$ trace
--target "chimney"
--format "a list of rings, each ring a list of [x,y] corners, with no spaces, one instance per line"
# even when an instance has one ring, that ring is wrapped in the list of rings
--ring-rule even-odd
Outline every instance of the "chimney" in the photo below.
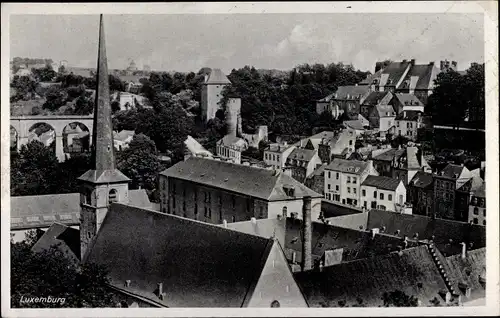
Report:
[[[163,293],[163,283],[159,283],[157,284],[158,288],[158,296],[161,297],[162,297]]]
[[[131,281],[132,280],[126,280],[125,283],[125,287],[130,287]]]
[[[428,64],[432,66],[434,65],[434,61],[432,61]]]
[[[204,82],[206,83],[208,79],[208,75],[206,73],[204,76]]]
[[[379,229],[377,228],[373,228],[372,230],[371,228],[371,233],[372,239],[374,239],[376,235],[377,234],[379,233]]]
[[[303,198],[303,205],[302,236],[303,234],[302,243],[302,271],[310,270],[312,267],[312,247],[311,212],[312,204],[310,195]]]
[[[224,228],[227,228],[227,222],[224,218],[223,223]]]
[[[403,112],[403,117],[406,118],[406,111]]]
[[[465,259],[466,257],[466,244],[465,242],[461,242],[460,245],[462,246],[461,255],[462,259]]]
[[[415,59],[411,59],[411,61],[410,61],[412,65],[414,65],[416,61]]]
[[[254,217],[251,218],[251,223],[256,224],[256,218]]]

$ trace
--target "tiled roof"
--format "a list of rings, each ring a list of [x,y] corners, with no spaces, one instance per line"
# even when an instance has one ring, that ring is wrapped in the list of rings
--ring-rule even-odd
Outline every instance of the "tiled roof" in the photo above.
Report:
[[[375,106],[378,113],[379,117],[395,117],[396,115],[396,114],[392,106],[390,105],[377,105]]]
[[[321,197],[321,195],[311,190],[291,177],[281,173],[271,170],[230,163],[221,161],[192,157],[185,161],[181,162],[160,173],[165,176],[176,178],[210,186],[237,193],[266,200],[283,200],[290,199],[283,190],[283,186],[295,187],[295,198],[301,198],[308,195],[315,197]]]
[[[364,127],[361,120],[351,120],[347,121],[344,121],[343,124],[347,127],[357,130],[364,130]]]
[[[446,178],[453,179],[457,179],[462,173],[465,167],[463,166],[452,164],[448,164],[438,175]]]
[[[403,106],[424,106],[422,102],[418,99],[418,97],[413,94],[403,93],[396,93],[394,96],[398,99]]]
[[[173,307],[241,307],[247,297],[252,294],[256,281],[260,276],[265,262],[275,241],[231,230],[218,226],[148,210],[117,204],[113,204],[108,212],[86,261],[106,266],[109,272],[111,286],[145,298],[162,306]],[[163,301],[157,295],[157,283],[162,283],[164,295]],[[130,280],[130,287],[125,287],[126,280]]]
[[[323,102],[327,102],[333,99],[345,100],[346,99],[358,99],[362,96],[366,94],[367,94],[370,89],[370,87],[369,86],[361,85],[362,86],[354,85],[351,85],[347,86],[339,86],[336,92],[318,101]]]
[[[268,239],[274,237],[279,241],[282,246],[285,246],[286,217],[281,217],[280,219],[276,218],[268,219],[257,219],[253,221],[247,221],[228,223],[227,228],[241,232],[261,237]],[[280,210],[278,214],[282,213]]]
[[[423,114],[421,111],[407,110],[405,110],[396,116],[396,120],[400,120],[415,121]]]
[[[402,181],[394,178],[391,178],[383,176],[376,176],[370,175],[363,181],[362,185],[375,187],[379,189],[389,190],[393,191],[396,190],[399,185]]]
[[[78,229],[75,229],[59,223],[53,223],[50,227],[34,245],[31,250],[34,252],[41,252],[44,250],[49,250],[51,247],[56,246],[57,250],[65,254],[69,259],[75,263],[79,263],[80,257],[80,233]]]
[[[385,85],[386,86],[396,86],[399,81],[410,64],[411,63],[407,61],[405,62],[393,62],[388,65],[383,69],[382,74],[388,74],[388,78],[391,82],[389,84],[389,80]]]
[[[474,250],[466,251],[466,257],[463,259],[461,254],[453,255],[445,258],[449,266],[449,274],[455,283],[455,288],[460,290],[460,284],[464,284],[471,289],[472,298],[480,297],[485,295],[485,288],[484,283],[481,283],[479,277],[485,275],[486,271],[486,249],[485,247]]]
[[[425,172],[421,171],[417,171],[417,172],[409,183],[416,187],[423,188],[432,187],[434,178],[433,177],[432,173]]]
[[[433,81],[439,72],[439,69],[433,64],[423,64],[419,65],[413,65],[410,69],[405,78],[403,82],[407,80],[409,81],[412,76],[417,76],[418,80],[416,84],[415,89],[429,89],[433,85]]]
[[[356,174],[360,174],[368,167],[368,163],[363,161],[351,160],[349,160],[336,158],[324,169],[329,170],[337,171]]]
[[[390,148],[390,149],[380,154],[373,157],[373,160],[390,161],[397,159],[403,155],[405,151],[404,149],[400,149]]]
[[[313,260],[318,260],[323,255],[325,251],[339,248],[343,248],[343,261],[350,261],[356,259],[371,257],[377,255],[384,255],[392,251],[396,251],[403,244],[401,238],[388,235],[376,235],[373,239],[371,233],[364,231],[367,229],[354,229],[335,226],[335,224],[327,224],[319,222],[312,222],[312,256]],[[302,220],[298,219],[287,218],[286,224],[285,243],[284,247],[289,260],[293,251],[295,252],[297,261],[300,262],[302,255]]]
[[[363,102],[362,105],[376,105],[381,101],[389,94],[392,94],[389,92],[382,92],[374,91],[376,92],[371,92]]]
[[[55,222],[69,226],[75,225],[79,225],[80,209],[80,193],[70,193],[68,194],[61,194],[30,196],[17,196],[11,197],[11,229],[23,229],[48,227]],[[146,208],[151,207],[151,203],[144,188],[137,190],[129,190],[129,201],[131,205]]]
[[[219,85],[231,84],[231,83],[224,73],[219,69],[212,69],[209,76],[208,77],[207,81],[203,84],[221,84]]]
[[[439,297],[440,290],[447,290],[446,285],[435,264],[427,246],[420,246],[403,250],[401,253],[395,252],[386,255],[344,263],[323,268],[322,272],[314,271],[297,273],[296,278],[303,291],[310,306],[315,307],[327,306],[336,307],[339,301],[348,306],[357,305],[360,298],[363,306],[372,307],[383,306],[383,294],[399,290],[409,295],[417,297],[423,306],[429,306],[432,299]]]
[[[301,148],[297,148],[292,151],[288,157],[288,160],[298,160],[305,161],[309,162],[314,156],[316,154],[316,150],[305,149]]]
[[[385,232],[389,234],[394,234],[399,230],[398,236],[401,237],[407,236],[410,240],[417,233],[420,240],[431,240],[434,235],[434,242],[439,250],[448,255],[453,255],[461,252],[460,242],[473,243],[473,248],[477,249],[485,246],[486,243],[485,226],[474,225],[463,222],[441,219],[435,219],[420,215],[402,214],[389,211],[370,210],[368,220],[368,228],[380,228],[385,227]]]

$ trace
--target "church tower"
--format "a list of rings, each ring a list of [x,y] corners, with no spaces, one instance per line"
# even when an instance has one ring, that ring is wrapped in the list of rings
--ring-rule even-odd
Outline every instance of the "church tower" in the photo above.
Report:
[[[80,199],[81,212],[80,221],[80,236],[81,260],[84,261],[87,251],[96,236],[108,210],[109,205],[114,202],[128,203],[128,184],[130,179],[118,170],[115,165],[115,160],[111,112],[107,61],[104,35],[103,16],[100,15],[100,27],[97,70],[97,84],[94,113],[91,160],[92,168],[77,179],[81,182]]]

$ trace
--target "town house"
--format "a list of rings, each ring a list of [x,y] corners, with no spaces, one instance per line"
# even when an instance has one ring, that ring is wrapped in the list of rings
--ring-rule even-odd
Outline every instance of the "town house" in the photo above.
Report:
[[[422,111],[404,110],[396,116],[395,120],[394,135],[402,136],[410,140],[415,141],[417,138],[418,129],[423,127],[423,122]]]
[[[318,150],[313,149],[301,148],[295,148],[290,154],[287,159],[286,163],[286,167],[290,169],[292,177],[299,182],[304,183],[309,176],[314,172],[314,170],[321,166],[322,162],[318,154]]]
[[[247,142],[243,139],[233,135],[228,134],[216,143],[216,154],[221,158],[228,161],[239,164],[241,163],[241,153],[246,150],[248,146]]]
[[[317,147],[319,156],[323,162],[328,164],[335,158],[339,158],[344,159],[348,156],[355,151],[356,134],[355,130],[349,128],[345,128],[339,132],[322,132],[321,135],[321,140]],[[320,135],[318,134],[314,136]]]
[[[371,112],[368,118],[370,124],[370,128],[374,129],[381,132],[387,132],[391,128],[392,128],[395,122],[396,114],[392,106],[390,105],[383,105],[379,104],[374,107]]]
[[[424,105],[415,95],[406,93],[395,93],[390,103],[393,107],[395,111],[399,114],[403,111],[417,111],[424,112]]]
[[[434,216],[434,208],[433,204],[434,200],[434,177],[432,173],[421,171],[417,171],[417,172],[409,183],[407,189],[407,199],[412,205],[412,213],[425,216],[432,217]]]
[[[477,224],[481,225],[486,226],[486,203],[485,182],[478,188],[472,192],[472,197],[469,205],[469,209],[468,222],[473,224]]]
[[[370,87],[366,86],[360,86],[356,85],[346,86],[339,86],[336,92],[325,97],[326,98],[321,99],[316,102],[316,113],[321,114],[325,111],[329,111],[336,120],[343,114],[346,114],[348,119],[356,119],[360,111],[360,105],[369,94],[370,92]]]
[[[377,176],[369,175],[361,184],[361,194],[362,206],[366,209],[373,209],[386,210],[403,213],[405,212],[404,205],[406,202],[406,189],[402,181],[397,179],[381,176]]]
[[[273,168],[280,169],[285,167],[288,157],[296,147],[285,142],[283,144],[277,143],[270,144],[264,151],[264,162],[268,165],[272,166]]]
[[[389,105],[393,97],[393,94],[389,92],[384,92],[372,91],[367,97],[361,104],[360,109],[360,113],[364,118],[368,119],[372,112],[375,107],[379,105]]]

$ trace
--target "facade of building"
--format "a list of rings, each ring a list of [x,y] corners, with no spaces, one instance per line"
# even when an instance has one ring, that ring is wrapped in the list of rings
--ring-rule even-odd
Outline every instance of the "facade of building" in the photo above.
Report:
[[[406,189],[402,181],[397,179],[381,176],[368,175],[361,185],[361,195],[362,207],[369,209],[387,210],[396,212],[405,213],[404,206],[406,202]]]
[[[457,191],[465,185],[471,180],[472,176],[470,172],[466,167],[452,164],[449,164],[435,176],[434,193],[434,206],[436,217],[448,219],[453,219],[459,221],[467,221],[469,212],[469,192],[461,193]]]
[[[473,191],[471,200],[469,205],[469,209],[468,222],[473,224],[477,224],[486,226],[486,203],[485,182],[480,187]]]
[[[286,142],[282,144],[276,143],[270,144],[264,151],[264,161],[266,164],[278,169],[284,168],[286,164],[288,156],[295,150],[295,146],[286,143]]]
[[[323,162],[328,164],[335,158],[346,159],[349,155],[355,151],[356,134],[356,130],[349,128],[347,128],[340,131],[334,132],[323,132],[321,136],[320,142],[317,147],[319,156]],[[314,136],[321,135],[318,134]]]
[[[361,104],[360,109],[360,113],[364,118],[368,120],[374,108],[379,105],[389,105],[393,97],[393,94],[389,92],[372,91],[367,97]]]
[[[406,93],[397,93],[393,95],[393,98],[390,103],[393,107],[395,111],[399,114],[404,111],[417,111],[424,112],[424,105],[415,95]]]
[[[377,174],[372,165],[371,161],[366,162],[362,161],[339,159],[337,158],[324,168],[324,179],[325,183],[324,188],[324,193],[325,199],[338,202],[344,204],[360,207],[362,203],[360,202],[361,190],[361,183],[371,174]]]
[[[344,112],[348,118],[356,119],[356,118],[360,111],[360,105],[369,94],[370,92],[370,87],[366,86],[350,85],[352,86],[339,86],[336,92],[316,102],[316,111],[319,115],[325,111],[329,111],[335,119],[338,119]]]
[[[113,133],[113,138],[114,146],[116,149],[120,151],[128,148],[130,143],[133,139],[135,134],[135,131],[131,130],[121,130],[123,131]]]
[[[432,173],[422,171],[418,171],[413,177],[408,185],[407,190],[407,198],[408,202],[412,204],[412,210],[413,214],[416,214],[430,217],[434,217],[434,178]]]
[[[422,113],[423,112],[417,111],[404,110],[396,116],[395,120],[394,135],[402,136],[410,140],[416,141],[417,137],[418,129],[424,127]]]
[[[161,212],[173,214],[214,224],[222,224],[224,220],[228,222],[237,222],[251,219],[274,218],[279,214],[284,215],[296,215],[300,218],[303,196],[313,196],[312,217],[314,221],[319,218],[321,207],[321,195],[311,190],[291,177],[278,170],[271,170],[236,164],[215,160],[193,157],[179,163],[161,173],[159,179],[160,198],[161,202],[160,206]]]
[[[370,128],[377,130],[381,132],[385,132],[389,131],[389,129],[393,127],[395,123],[396,113],[391,105],[376,105],[372,110],[368,118],[370,124]]]
[[[220,69],[211,69],[210,75],[206,76],[204,83],[202,84],[201,105],[202,118],[206,122],[216,116],[216,112],[221,108],[220,102],[222,99],[222,91],[226,85],[232,84],[231,83],[228,78],[224,75]]]
[[[318,150],[313,149],[299,148],[295,148],[288,157],[286,161],[286,167],[290,169],[292,177],[299,182],[304,183],[309,176],[314,172],[314,170],[321,166],[322,162],[318,154]]]
[[[227,135],[216,143],[216,151],[217,155],[224,160],[239,164],[241,163],[241,153],[249,147],[246,141],[241,138],[231,135]]]

